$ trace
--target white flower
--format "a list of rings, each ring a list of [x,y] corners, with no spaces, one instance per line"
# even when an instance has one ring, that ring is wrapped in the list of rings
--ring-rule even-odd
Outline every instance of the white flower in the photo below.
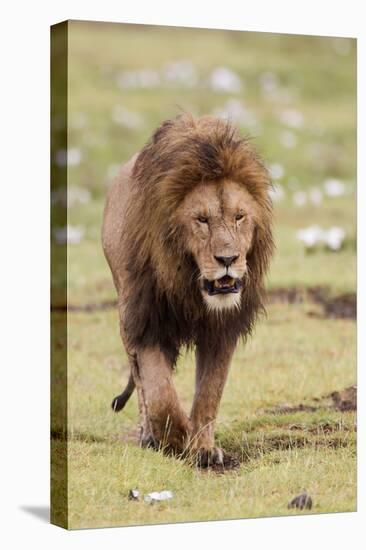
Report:
[[[81,188],[74,186],[69,186],[66,188],[62,187],[51,192],[51,200],[52,204],[59,203],[66,207],[66,206],[71,207],[78,203],[84,204],[90,201],[91,197],[90,192],[86,189]]]
[[[276,179],[281,179],[284,175],[285,172],[283,167],[281,164],[277,163],[274,163],[269,166],[269,171],[271,178]]]
[[[323,193],[317,188],[311,188],[309,192],[309,196],[310,200],[314,205],[318,205],[322,203],[323,199]]]
[[[325,180],[324,185],[325,192],[328,196],[335,197],[341,196],[345,194],[346,190],[346,188],[345,184],[341,181],[337,179],[333,178],[328,178],[330,179]]]
[[[198,76],[195,68],[191,61],[187,60],[178,60],[180,61],[175,61],[166,65],[163,70],[164,77],[167,82],[173,84],[183,86],[188,88],[192,88],[197,85],[198,81]]]
[[[60,187],[60,188],[52,190],[51,191],[51,204],[54,204],[59,203],[66,207],[67,203],[67,188],[65,187]]]
[[[278,83],[278,79],[276,75],[274,73],[270,72],[265,72],[260,75],[259,79],[262,91],[264,95],[273,96],[277,91],[279,86]]]
[[[328,248],[334,251],[340,250],[344,241],[346,234],[345,230],[340,227],[334,226],[324,233],[324,242]]]
[[[144,497],[144,501],[148,503],[161,502],[159,501],[169,500],[173,498],[173,493],[170,491],[164,491],[160,492],[153,492],[148,494]]]
[[[296,235],[298,240],[302,241],[307,249],[315,248],[318,245],[323,245],[330,250],[337,251],[341,249],[346,236],[346,233],[344,229],[340,227],[334,226],[327,230],[320,227],[320,226],[316,225],[297,231]]]
[[[284,130],[280,135],[280,141],[283,146],[287,148],[292,148],[296,146],[297,142],[297,137],[293,132],[289,130]]]
[[[232,70],[225,67],[216,67],[211,73],[209,79],[209,83],[211,88],[215,91],[221,92],[238,93],[242,91],[243,85],[241,80],[239,76],[234,72]]]
[[[302,241],[305,245],[306,248],[311,248],[315,247],[318,243],[323,242],[324,235],[324,231],[319,225],[314,225],[307,228],[303,229],[297,231],[296,235],[298,240]]]
[[[117,78],[117,82],[120,88],[152,88],[156,87],[160,85],[160,78],[159,73],[151,69],[141,69],[134,71],[125,71],[119,74]]]
[[[259,124],[256,116],[253,112],[246,108],[244,104],[239,100],[234,98],[230,98],[221,108],[216,108],[212,114],[217,117],[230,120],[232,122],[244,126],[255,127]]]
[[[275,183],[271,189],[270,187],[269,194],[271,198],[274,202],[278,202],[282,200],[285,196],[285,193],[283,188],[279,183]]]
[[[79,244],[84,236],[85,230],[82,226],[74,226],[68,225],[63,227],[58,227],[54,229],[54,237],[57,244],[66,244],[64,243],[73,244]]]
[[[307,202],[307,196],[305,192],[301,191],[298,191],[293,194],[293,202],[294,202],[296,206],[304,206]]]
[[[299,128],[303,127],[304,123],[304,118],[303,114],[299,111],[294,109],[285,109],[279,113],[278,117],[280,121],[281,122],[285,125],[289,127],[295,128]]]
[[[117,104],[113,110],[112,115],[113,121],[124,126],[127,128],[132,129],[140,128],[143,124],[143,118],[139,113],[131,111]]]
[[[74,186],[69,186],[67,190],[67,199],[68,205],[69,207],[73,206],[78,203],[81,204],[85,204],[89,202],[91,198],[90,192],[87,189]]]
[[[61,149],[56,151],[55,160],[56,164],[61,167],[68,166],[75,166],[80,164],[82,155],[80,149],[74,148],[70,148],[67,150]]]

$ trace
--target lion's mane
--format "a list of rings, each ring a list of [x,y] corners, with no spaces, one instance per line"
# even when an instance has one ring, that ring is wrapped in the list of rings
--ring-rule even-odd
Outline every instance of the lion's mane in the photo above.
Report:
[[[137,157],[132,174],[135,184],[135,192],[127,210],[127,231],[124,236],[123,255],[128,258],[127,297],[124,320],[127,338],[130,346],[158,346],[175,362],[181,346],[195,344],[199,338],[210,338],[213,346],[219,337],[227,340],[245,337],[251,332],[258,313],[263,310],[263,282],[273,250],[272,226],[272,204],[268,193],[270,184],[269,175],[261,159],[248,139],[242,138],[230,123],[211,117],[194,118],[188,114],[182,114],[172,120],[166,121],[159,127]],[[217,180],[227,178],[244,185],[255,200],[260,214],[255,227],[252,246],[247,258],[249,276],[245,278],[240,309],[226,311],[216,315],[208,314],[197,284],[198,269],[193,257],[187,251],[184,239],[184,233],[176,218],[177,207],[188,193],[200,182]]]

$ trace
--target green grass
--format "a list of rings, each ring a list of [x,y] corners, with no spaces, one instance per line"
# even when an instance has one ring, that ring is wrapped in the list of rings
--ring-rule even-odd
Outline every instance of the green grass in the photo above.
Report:
[[[69,120],[68,139],[69,147],[79,149],[82,155],[80,165],[68,167],[68,185],[89,189],[92,201],[71,207],[68,212],[68,223],[85,226],[85,237],[80,245],[69,247],[69,301],[76,304],[108,300],[115,296],[110,276],[100,245],[100,232],[105,194],[115,168],[141,148],[159,123],[178,113],[178,105],[199,115],[210,113],[221,107],[230,99],[240,100],[256,116],[259,126],[239,125],[243,134],[253,135],[256,144],[268,164],[280,162],[284,169],[284,175],[279,181],[287,195],[283,201],[275,204],[275,236],[277,251],[268,282],[270,288],[296,286],[328,286],[335,292],[353,292],[356,284],[355,242],[356,238],[355,207],[356,151],[356,67],[355,42],[351,40],[348,56],[337,55],[332,38],[280,35],[265,33],[243,33],[112,25],[71,22],[69,33]],[[200,77],[200,84],[192,89],[162,84],[155,88],[120,89],[117,81],[122,71],[147,68],[161,73],[166,64],[186,58],[194,64]],[[296,239],[296,230],[314,224],[328,228],[338,224],[347,230],[347,242],[344,252],[333,254],[322,251],[306,256],[302,246]],[[336,198],[327,197],[320,206],[295,207],[291,196],[296,189],[322,188],[325,178],[344,179],[350,194]],[[204,83],[212,69],[222,64],[238,73],[245,83],[243,92],[236,94],[208,91]],[[302,127],[289,129],[298,141],[291,150],[284,147],[279,137],[287,129],[278,118],[283,109],[293,109],[302,113],[305,122]],[[287,91],[287,95],[270,98],[263,96],[260,83],[263,75],[269,72],[277,76],[279,89]],[[113,120],[113,111],[118,106],[138,114],[141,118],[141,126],[130,128]],[[84,123],[77,125],[81,115]]]
[[[280,163],[285,171],[279,181],[286,197],[274,205],[276,253],[268,279],[270,290],[324,286],[332,296],[356,291],[356,225],[355,214],[356,142],[355,41],[350,41],[348,55],[336,54],[334,39],[318,37],[111,25],[71,22],[69,30],[69,112],[68,145],[81,151],[81,163],[68,168],[68,184],[90,191],[90,202],[69,207],[68,223],[86,228],[82,243],[68,246],[68,302],[76,306],[116,299],[111,276],[101,249],[100,234],[105,193],[115,168],[140,149],[160,122],[178,113],[177,105],[198,115],[211,113],[232,98],[238,99],[255,115],[258,125],[240,125],[241,133],[252,135],[267,164]],[[118,316],[115,310],[68,314],[68,525],[72,528],[158,523],[310,513],[287,509],[287,502],[305,487],[315,501],[311,514],[356,510],[356,478],[355,413],[331,410],[322,396],[356,383],[356,322],[321,318],[317,304],[271,305],[247,345],[238,346],[222,402],[217,425],[217,441],[242,459],[240,470],[222,475],[199,471],[183,462],[139,447],[136,442],[137,406],[135,394],[120,415],[114,414],[109,404],[125,383],[128,376],[118,330]],[[199,73],[201,84],[191,89],[164,85],[149,89],[120,89],[116,81],[122,71],[146,68],[161,71],[166,63],[182,59],[191,60]],[[344,249],[336,253],[320,250],[308,255],[296,238],[297,229],[316,224],[328,228],[337,224],[345,228],[348,237]],[[348,194],[337,198],[325,197],[321,205],[294,206],[293,193],[297,190],[322,189],[325,178],[339,178],[347,184]],[[213,68],[222,65],[234,70],[246,84],[239,95],[209,91],[203,83]],[[194,389],[194,356],[182,353],[175,378],[179,394],[188,412]],[[304,126],[290,129],[298,143],[292,148],[285,148],[280,139],[285,127],[278,118],[284,109],[295,109],[303,114]],[[156,505],[128,501],[127,494],[132,487],[144,493],[166,489],[174,491],[174,500]],[[141,115],[141,125],[133,129],[114,121],[113,112],[118,106]],[[318,410],[279,415],[267,412],[283,402],[295,406],[301,403],[316,404]],[[270,98],[263,96],[260,83],[262,75],[269,72],[277,76],[280,94]],[[64,442],[56,438],[53,447],[55,461],[61,457]],[[62,430],[62,422],[55,421],[54,431]],[[57,342],[62,356],[66,341]],[[55,491],[61,491],[60,480],[55,479]],[[52,284],[56,287],[66,282],[57,278]],[[56,253],[62,254],[62,246],[55,246]],[[62,388],[62,376],[55,382]]]
[[[275,405],[309,403],[328,395],[331,391],[351,385],[355,379],[355,325],[353,321],[315,319],[308,316],[309,307],[276,305],[269,309],[268,317],[259,324],[254,336],[247,345],[238,347],[224,394],[217,425],[217,441],[240,458],[243,463],[238,471],[221,475],[199,471],[179,460],[148,450],[139,449],[136,439],[137,405],[135,394],[122,413],[114,414],[110,407],[111,400],[124,384],[128,376],[119,339],[116,311],[89,314],[73,313],[69,320],[69,369],[68,373],[69,403],[68,484],[70,528],[202,520],[294,514],[286,508],[288,501],[305,487],[314,499],[313,512],[350,511],[355,509],[355,413],[331,410],[326,400],[315,401],[320,409],[310,413],[304,412],[277,415],[267,411]],[[193,392],[194,364],[192,354],[182,354],[174,379],[184,406],[189,410]],[[144,494],[156,490],[168,489],[174,492],[174,500],[154,506],[128,501],[128,490],[136,487]]]
[[[287,452],[277,452],[242,466],[239,472],[220,476],[210,473],[202,474],[181,463],[172,461],[161,456],[151,456],[153,451],[143,452],[139,449],[115,444],[87,444],[80,442],[70,444],[70,460],[79,462],[82,473],[71,470],[70,475],[72,512],[70,518],[70,528],[197,521],[288,515],[292,515],[300,512],[286,509],[288,501],[306,487],[315,504],[311,513],[355,511],[355,496],[354,451],[348,447],[336,450],[326,447],[319,449],[310,447],[305,450],[292,449]],[[168,486],[174,493],[174,500],[156,505],[128,501],[127,494],[131,486],[138,487],[145,494],[153,489],[162,489]]]

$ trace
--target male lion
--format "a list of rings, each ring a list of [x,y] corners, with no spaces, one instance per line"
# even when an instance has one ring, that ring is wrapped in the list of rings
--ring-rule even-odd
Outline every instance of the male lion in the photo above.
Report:
[[[138,394],[142,446],[165,447],[179,453],[193,452],[201,466],[230,463],[230,457],[214,445],[214,425],[233,353],[239,337],[246,337],[251,331],[258,313],[263,307],[263,281],[273,250],[271,227],[272,209],[268,193],[270,184],[268,173],[252,145],[227,122],[208,116],[196,119],[186,113],[162,124],[142,150],[122,167],[108,194],[103,223],[103,248],[112,273],[118,296],[121,337],[128,355],[132,375],[125,391],[113,400],[113,410],[121,410],[136,386]],[[172,371],[182,346],[196,346],[196,389],[190,417],[182,408],[173,384]]]

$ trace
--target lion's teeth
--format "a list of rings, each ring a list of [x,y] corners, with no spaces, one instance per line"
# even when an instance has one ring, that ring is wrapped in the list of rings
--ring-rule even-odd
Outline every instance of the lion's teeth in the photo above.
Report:
[[[235,280],[234,278],[225,276],[226,277],[220,278],[222,279],[217,279],[213,281],[213,287],[216,289],[229,288],[235,285]]]

